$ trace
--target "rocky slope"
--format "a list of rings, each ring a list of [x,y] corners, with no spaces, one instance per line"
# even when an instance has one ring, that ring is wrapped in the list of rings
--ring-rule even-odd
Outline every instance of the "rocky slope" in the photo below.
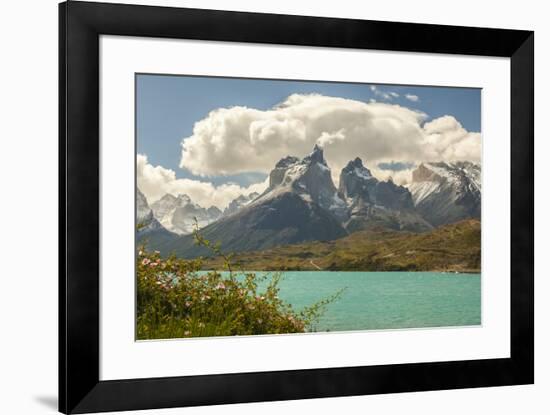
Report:
[[[138,244],[151,240],[156,244],[157,244],[167,241],[172,241],[177,235],[169,231],[159,223],[159,222],[154,216],[153,212],[148,203],[147,199],[138,188],[136,191],[136,240]]]
[[[378,181],[363,164],[359,157],[349,163],[341,172],[339,186],[339,194],[345,200],[348,207],[348,218],[344,225],[349,232],[380,227],[397,230],[408,230],[417,232],[429,230],[433,227],[428,223],[416,212],[411,194],[406,187],[396,185],[391,181]]]
[[[228,206],[223,210],[223,216],[227,216],[231,215],[235,213],[250,203],[260,195],[256,191],[248,195],[241,195],[236,198],[230,202]]]
[[[456,222],[463,219],[472,218],[481,219],[481,169],[479,165],[469,162],[460,162],[450,163],[440,162],[438,163],[423,163],[412,173],[412,182],[407,186],[411,193],[416,210],[430,223],[435,226]]]
[[[295,157],[289,156],[279,161],[271,172],[269,178],[269,188],[254,201],[252,205],[262,204],[274,199],[285,193],[291,193],[297,195],[309,206],[314,204],[341,221],[346,219],[348,215],[346,203],[338,194],[331,177],[331,171],[324,158],[323,150],[316,144],[313,151],[301,160]]]

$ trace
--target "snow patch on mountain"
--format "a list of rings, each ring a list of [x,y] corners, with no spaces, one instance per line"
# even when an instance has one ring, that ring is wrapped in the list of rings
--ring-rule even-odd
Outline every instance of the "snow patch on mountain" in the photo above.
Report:
[[[437,190],[440,184],[435,181],[422,181],[424,182],[413,183],[407,186],[411,192],[415,205],[419,204],[432,193]]]
[[[446,162],[422,163],[412,172],[412,182],[406,186],[411,192],[415,206],[429,222],[436,226],[449,223],[468,218],[481,218],[481,165],[466,161],[458,162]]]
[[[181,194],[177,196],[167,194],[151,205],[152,210],[155,217],[163,227],[170,231],[180,235],[189,234],[193,232],[196,220],[198,224],[199,228],[206,226],[220,218],[222,213],[218,208],[213,206],[207,209],[193,202],[189,196],[185,194]]]
[[[346,201],[349,211],[349,218],[344,225],[348,231],[353,231],[378,227],[400,230],[421,231],[432,228],[415,210],[410,192],[402,186],[395,185],[392,180],[380,181],[373,176],[368,168],[364,166],[361,158],[356,158],[348,163],[341,171],[339,186],[339,195]]]
[[[155,218],[152,210],[149,205],[147,200],[143,193],[138,189],[136,189],[136,221],[138,232],[142,234],[155,230],[162,228],[161,224]]]
[[[313,151],[302,159],[292,156],[288,156],[280,160],[270,174],[269,179],[269,186],[264,193],[254,200],[252,204],[257,205],[281,196],[282,194],[290,192],[300,195],[305,202],[317,204],[324,209],[340,219],[344,218],[347,214],[347,206],[344,200],[340,198],[331,178],[331,171],[324,157],[323,149],[316,144]]]

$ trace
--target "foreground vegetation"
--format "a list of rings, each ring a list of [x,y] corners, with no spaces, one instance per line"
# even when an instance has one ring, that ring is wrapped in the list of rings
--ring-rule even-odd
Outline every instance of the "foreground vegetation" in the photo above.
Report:
[[[235,271],[228,256],[223,255],[219,247],[204,239],[196,231],[195,236],[198,244],[210,248],[220,260],[220,269],[228,271],[223,274],[219,272],[199,272],[203,265],[201,260],[185,260],[174,257],[162,258],[158,252],[148,252],[144,246],[140,247],[137,260],[137,340],[194,337],[269,334],[298,333],[310,330],[325,310],[327,305],[340,297],[341,291],[300,311],[294,310],[291,305],[285,303],[278,297],[281,274],[277,273],[260,275],[256,273]]]
[[[267,250],[244,253],[235,256],[234,260],[244,269],[262,270],[332,270],[355,271],[423,271],[446,272],[464,272],[479,273],[481,265],[481,223],[477,220],[466,220],[454,224],[443,226],[425,233],[414,233],[379,230],[360,231],[338,240],[323,242],[314,242],[283,246]],[[218,256],[206,260],[203,265],[204,269],[219,269],[224,259]]]

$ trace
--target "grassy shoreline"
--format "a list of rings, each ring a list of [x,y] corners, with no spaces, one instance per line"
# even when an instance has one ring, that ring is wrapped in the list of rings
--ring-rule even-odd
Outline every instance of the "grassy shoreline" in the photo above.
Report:
[[[356,271],[374,272],[395,271],[412,271],[462,273],[481,273],[481,223],[476,220],[466,220],[453,224],[443,226],[428,232],[418,234],[383,230],[374,230],[357,232],[338,240],[322,242],[314,242],[283,246],[261,251],[238,253],[232,256],[232,261],[242,269],[253,269],[257,271]],[[222,269],[223,257],[204,258],[202,269]]]

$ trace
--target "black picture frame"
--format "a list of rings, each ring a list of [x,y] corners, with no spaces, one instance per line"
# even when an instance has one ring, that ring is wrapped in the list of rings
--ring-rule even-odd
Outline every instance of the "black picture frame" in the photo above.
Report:
[[[78,413],[327,397],[525,384],[534,383],[534,32],[524,31],[265,14],[68,1],[59,5],[59,368],[59,411],[66,413]],[[99,318],[99,218],[99,38],[102,34],[309,46],[509,57],[511,66],[511,296],[511,358],[246,373],[99,381]]]

